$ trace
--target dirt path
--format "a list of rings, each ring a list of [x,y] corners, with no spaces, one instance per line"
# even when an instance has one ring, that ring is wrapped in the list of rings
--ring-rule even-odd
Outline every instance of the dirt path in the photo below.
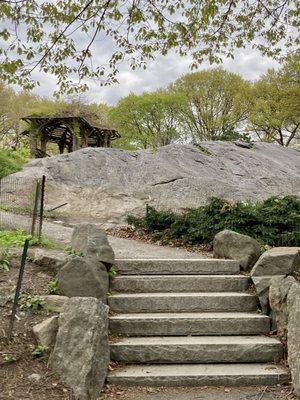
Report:
[[[129,239],[115,237],[113,236],[108,236],[109,241],[114,250],[116,258],[140,258],[138,259],[149,258],[155,259],[166,258],[174,259],[183,258],[205,258],[204,254],[193,253],[182,249],[145,243]],[[60,224],[46,221],[43,222],[43,233],[52,240],[63,244],[67,246],[70,242],[73,228],[67,227]],[[30,225],[30,219],[25,216],[12,214],[5,212],[0,212],[0,221],[4,221],[6,226],[11,229],[25,229],[27,230]]]
[[[106,389],[106,393],[99,399],[104,400],[114,400],[118,399],[127,400],[291,400],[295,398],[291,392],[291,387],[278,385],[274,387],[248,387],[226,388],[222,387],[218,388],[209,387],[187,388],[182,387],[174,388],[144,388],[112,387],[108,386]]]

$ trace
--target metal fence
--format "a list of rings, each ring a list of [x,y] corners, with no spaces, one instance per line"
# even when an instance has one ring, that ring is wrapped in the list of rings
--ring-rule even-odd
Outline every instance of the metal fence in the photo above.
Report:
[[[27,232],[33,236],[41,237],[44,213],[45,183],[46,181],[44,176],[38,179],[32,179],[20,178],[12,176],[7,176],[9,177],[0,178],[0,229],[21,229]]]

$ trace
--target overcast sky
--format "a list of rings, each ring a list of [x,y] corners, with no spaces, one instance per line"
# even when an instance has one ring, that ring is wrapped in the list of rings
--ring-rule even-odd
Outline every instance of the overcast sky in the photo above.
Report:
[[[83,96],[90,102],[104,102],[113,105],[121,98],[132,92],[139,94],[145,91],[151,91],[167,85],[184,74],[190,72],[189,67],[191,59],[173,54],[169,54],[168,56],[160,57],[148,64],[147,70],[137,70],[133,71],[125,64],[121,65],[120,72],[118,77],[119,83],[109,87],[103,87],[93,82],[90,85],[90,91]],[[237,52],[234,60],[228,59],[224,61],[223,66],[227,70],[241,74],[245,78],[251,80],[257,79],[270,68],[277,68],[279,63],[267,57],[263,57],[257,52],[251,49],[245,49]],[[42,85],[34,91],[40,95],[50,97],[56,88],[56,79],[51,76],[37,74]],[[212,68],[214,67],[204,62],[200,69]]]

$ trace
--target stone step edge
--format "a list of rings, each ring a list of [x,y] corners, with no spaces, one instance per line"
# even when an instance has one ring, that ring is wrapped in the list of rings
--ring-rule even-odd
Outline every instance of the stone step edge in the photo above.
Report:
[[[232,319],[248,318],[252,319],[254,318],[267,319],[271,319],[267,315],[255,312],[240,312],[192,312],[191,313],[185,312],[175,312],[167,313],[169,312],[149,313],[120,313],[112,315],[108,318],[113,319],[124,319],[128,318],[129,320],[138,318],[145,319],[152,319],[154,318],[158,319],[171,318],[177,318],[179,319],[183,318],[190,319],[188,318],[194,319],[205,318],[209,317],[212,319],[216,319],[220,318],[224,319],[228,317]]]
[[[217,262],[234,263],[238,263],[238,261],[236,260],[231,259],[211,258],[173,258],[175,259],[167,258],[117,258],[115,260],[116,264],[118,262],[171,262],[200,262]]]
[[[141,298],[145,297],[147,298],[151,297],[155,298],[160,297],[175,297],[173,298],[180,297],[178,298],[187,297],[209,297],[213,298],[220,297],[225,297],[240,298],[238,297],[247,298],[257,298],[256,294],[241,292],[154,292],[130,293],[116,292],[116,293],[109,295],[108,298],[135,298],[133,297]]]
[[[270,337],[266,335],[253,335],[243,336],[239,335],[235,336],[234,335],[224,336],[195,336],[154,336],[124,337],[120,337],[119,341],[109,342],[110,346],[115,346],[119,347],[123,346],[170,346],[209,345],[234,345],[238,344],[245,345],[249,344],[250,345],[256,344],[263,345],[282,345],[281,341],[274,337]]]

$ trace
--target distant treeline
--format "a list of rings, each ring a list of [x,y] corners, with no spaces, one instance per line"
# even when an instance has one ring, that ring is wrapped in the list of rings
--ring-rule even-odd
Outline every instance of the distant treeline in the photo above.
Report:
[[[55,114],[65,110],[79,116],[82,112],[92,114],[99,124],[113,126],[121,133],[122,138],[114,142],[114,146],[125,149],[153,148],[176,142],[190,143],[205,140],[226,140],[239,139],[275,142],[283,146],[297,146],[300,142],[300,51],[283,60],[281,67],[276,70],[270,70],[256,82],[248,81],[238,74],[218,68],[187,74],[166,87],[153,92],[146,92],[140,95],[131,94],[123,98],[113,107],[103,104],[89,104],[80,97],[61,101],[41,98],[28,92],[15,92],[10,88],[0,83],[0,146],[16,150],[19,146],[26,146],[26,139],[19,134],[27,126],[19,119],[23,116],[30,114],[44,115]]]

